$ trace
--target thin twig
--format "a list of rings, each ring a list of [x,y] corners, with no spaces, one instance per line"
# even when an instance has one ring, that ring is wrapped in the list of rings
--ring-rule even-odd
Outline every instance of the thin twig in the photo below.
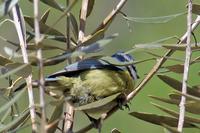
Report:
[[[78,42],[78,44],[81,44],[83,42],[85,35],[85,33],[86,19],[88,7],[88,4],[89,0],[82,0],[82,4],[80,16],[80,23],[79,34],[78,39],[79,37]]]
[[[66,26],[66,39],[67,37],[66,42],[66,48],[69,49],[70,49],[70,44],[71,46],[70,41],[71,41],[70,38],[71,38],[70,33],[70,17],[69,19],[70,16],[69,15],[71,14],[67,13]],[[66,0],[66,7],[68,7],[70,2],[70,0]]]
[[[18,36],[20,42],[21,52],[22,50],[23,59],[24,63],[29,63],[28,58],[27,52],[26,49],[27,43],[26,45],[26,40],[23,33],[22,26],[21,17],[22,17],[24,16],[19,16],[20,12],[20,10],[18,6],[19,5],[17,5],[12,8],[12,10],[13,18],[15,26]],[[34,99],[32,87],[32,74],[31,74],[26,78],[26,82],[28,90],[29,103],[30,111],[32,126],[32,131],[35,133],[37,132],[36,118]]]
[[[187,39],[186,43],[187,41],[186,50],[186,54],[184,66],[184,70],[182,86],[182,92],[183,96],[182,94],[181,99],[179,106],[180,107],[179,118],[177,130],[180,132],[182,132],[184,123],[185,111],[185,107],[186,99],[185,95],[187,94],[187,85],[189,70],[190,63],[192,51],[191,50],[191,44],[190,46],[191,41],[192,27],[191,28],[192,24],[192,0],[188,0],[188,7],[187,24]]]
[[[38,45],[43,45],[40,43],[41,39],[40,29],[39,22],[39,0],[34,0],[34,23],[35,39],[35,45],[37,45],[38,46],[37,53],[38,66],[39,72],[39,82],[38,86],[39,84],[40,100],[40,106],[42,115],[41,120],[41,132],[46,133],[47,133],[46,123],[46,119],[45,104],[45,97],[44,99],[45,93],[44,95],[45,86],[44,73],[42,54],[42,48]]]
[[[73,128],[74,111],[73,105],[72,107],[69,103],[68,105],[68,102],[65,102],[66,110],[65,117],[63,123],[64,127],[63,128],[64,133],[71,133]],[[70,41],[71,43],[70,36],[70,18],[69,18],[70,16],[69,15],[71,14],[67,13],[66,26],[66,34],[67,42],[66,40],[67,50],[70,49],[71,44]],[[66,6],[67,8],[70,4],[70,0],[66,0]],[[69,64],[71,63],[71,59],[69,59],[67,60]]]
[[[173,49],[169,50],[164,54],[162,58],[160,58],[150,71],[148,74],[140,83],[127,97],[126,99],[127,103],[129,101],[137,95],[151,79],[156,73],[159,69],[167,60],[166,56],[167,57],[170,57],[175,51],[176,50]],[[88,131],[93,128],[93,124],[92,123],[90,124],[76,132],[77,133],[83,133]],[[192,30],[190,31],[194,31],[200,23],[200,16],[198,16],[195,21],[192,25]],[[104,118],[106,119],[108,118],[115,112],[119,109],[118,107],[114,107],[110,112],[108,112],[107,116]],[[185,42],[187,39],[187,31],[181,38],[179,42],[177,43],[180,44],[185,43]]]

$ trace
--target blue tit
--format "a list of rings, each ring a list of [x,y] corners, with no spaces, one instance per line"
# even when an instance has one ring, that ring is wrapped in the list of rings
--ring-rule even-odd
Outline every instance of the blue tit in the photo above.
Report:
[[[121,63],[120,65],[116,65],[108,61],[101,58],[90,58],[79,61],[64,68],[64,70],[59,71],[50,75],[46,80],[47,85],[52,85],[50,84],[54,83],[55,88],[50,90],[62,90],[62,94],[75,108],[75,109],[84,111],[90,118],[98,119],[102,113],[106,113],[110,110],[116,105],[117,98],[122,94],[126,96],[128,94],[134,89],[135,80],[138,78],[135,66],[132,64],[126,64],[132,62],[133,62],[133,58],[128,54],[122,52],[118,52],[111,56],[113,60]],[[108,97],[112,97],[111,100],[104,99]],[[92,106],[86,106],[90,104]],[[124,63],[127,65],[122,65]]]

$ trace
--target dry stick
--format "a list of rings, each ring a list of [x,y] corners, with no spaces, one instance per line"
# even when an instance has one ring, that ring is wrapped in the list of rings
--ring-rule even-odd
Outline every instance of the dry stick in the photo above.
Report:
[[[87,12],[88,8],[88,4],[89,0],[83,0],[82,3],[81,11],[80,18],[80,24],[79,33],[78,40],[78,44],[80,44],[84,41],[85,33],[86,19]]]
[[[191,50],[190,42],[191,44],[191,38],[192,26],[191,28],[192,22],[192,0],[188,0],[188,7],[187,24],[187,40],[185,60],[184,66],[184,70],[182,86],[182,92],[183,96],[182,94],[181,99],[179,106],[180,108],[179,114],[179,118],[177,130],[180,132],[182,132],[184,123],[185,111],[185,107],[186,99],[185,95],[187,94],[187,85],[189,70],[190,63],[192,51]]]
[[[87,11],[88,5],[88,0],[83,0],[82,3],[80,18],[80,26],[79,31],[78,44],[81,44],[83,41],[85,36],[85,32],[86,18]],[[72,131],[73,127],[74,113],[75,113],[74,108],[74,107],[69,104],[66,101],[66,107],[67,113],[65,115],[65,119],[64,132],[66,133],[70,133],[74,131]],[[70,43],[70,32],[69,25],[70,27],[69,17],[66,18],[68,18],[67,21],[67,38],[69,39],[68,43]],[[69,2],[68,0],[67,3]],[[70,48],[69,46],[68,49]]]
[[[15,25],[15,26],[18,36],[20,43],[20,45],[23,57],[24,63],[29,63],[28,58],[26,47],[27,46],[25,37],[24,37],[22,29],[20,22],[21,22],[20,20],[20,16],[18,16],[19,9],[18,11],[17,9],[17,5],[12,8],[12,12]],[[32,87],[32,74],[30,74],[26,79],[27,88],[28,88],[29,105],[30,109],[30,113],[32,125],[32,131],[35,133],[37,132],[36,118],[34,99]]]
[[[72,105],[71,107],[70,103],[69,105],[68,102],[65,102],[66,110],[64,122],[64,133],[68,133],[72,132],[73,126],[74,113],[74,109]],[[67,13],[66,26],[66,34],[67,42],[66,40],[67,49],[70,49],[70,44],[71,46],[70,41],[70,21],[69,17],[70,17],[69,15],[71,14]],[[70,0],[66,0],[66,6],[67,8],[70,4]],[[71,61],[72,60],[68,59],[68,63],[71,63]]]
[[[45,88],[44,86],[45,86],[44,74],[43,65],[42,52],[42,48],[40,47],[41,43],[40,45],[41,37],[40,33],[39,18],[39,0],[34,0],[34,22],[35,38],[35,45],[38,46],[37,52],[37,56],[39,72],[39,82],[38,86],[39,84],[40,95],[39,93],[40,97],[40,106],[42,115],[41,120],[41,132],[46,133],[47,133],[46,122],[45,104],[44,92]]]
[[[168,59],[165,57],[169,57],[176,51],[173,49],[169,50],[163,55],[163,57],[158,60],[157,63],[156,63],[148,74],[134,90],[127,96],[126,101],[127,102],[134,98],[143,88],[153,76],[165,62]],[[74,133],[84,133],[88,131],[94,127],[92,123],[87,126],[83,128],[76,132]],[[200,16],[198,16],[195,21],[192,25],[191,31],[194,31],[200,23]],[[104,118],[106,119],[108,118],[119,109],[117,106],[115,107],[109,112],[108,112],[106,117]],[[180,44],[185,43],[185,42],[187,39],[187,33],[188,35],[187,31],[181,38],[179,42],[177,43]]]

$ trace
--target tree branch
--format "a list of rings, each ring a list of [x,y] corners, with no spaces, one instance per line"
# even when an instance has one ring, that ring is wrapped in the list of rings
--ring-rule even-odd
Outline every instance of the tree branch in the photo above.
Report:
[[[12,8],[12,10],[13,18],[15,26],[18,36],[19,40],[22,53],[23,57],[24,64],[25,63],[29,63],[28,58],[26,47],[27,46],[26,42],[26,38],[22,27],[22,21],[21,17],[24,17],[20,15],[20,10],[18,5],[17,5]],[[29,105],[30,109],[30,113],[32,125],[32,129],[33,133],[36,133],[37,132],[36,117],[35,108],[33,92],[32,87],[32,74],[30,74],[26,79],[27,88],[28,88]]]
[[[178,128],[177,128],[179,132],[182,132],[184,123],[185,111],[185,107],[186,99],[185,95],[187,94],[187,83],[188,79],[189,69],[190,64],[191,56],[192,53],[190,44],[191,42],[192,22],[192,0],[188,0],[188,7],[187,24],[187,38],[186,45],[187,43],[186,50],[186,54],[184,66],[184,70],[182,86],[182,93],[183,95],[181,96],[181,100],[179,105],[180,109],[179,115]]]
[[[80,16],[80,24],[79,33],[78,40],[78,44],[81,44],[83,42],[85,35],[85,33],[86,19],[88,7],[88,4],[89,0],[82,0],[82,4]]]
[[[42,48],[39,46],[43,44],[40,43],[41,39],[40,31],[39,20],[39,0],[34,0],[34,23],[35,39],[35,45],[38,46],[37,53],[38,66],[39,72],[39,82],[38,86],[39,84],[40,100],[40,106],[42,114],[41,121],[41,132],[46,133],[47,133],[46,124],[46,120],[45,103],[45,97],[44,99],[45,93],[44,95],[45,85],[44,74],[43,65],[42,52]]]

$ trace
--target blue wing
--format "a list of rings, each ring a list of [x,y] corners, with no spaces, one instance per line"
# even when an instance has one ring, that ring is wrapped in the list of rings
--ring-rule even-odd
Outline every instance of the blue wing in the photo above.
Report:
[[[94,69],[100,69],[104,68],[114,70],[123,70],[127,68],[123,66],[115,66],[104,61],[103,60],[91,58],[92,59],[87,59],[80,61],[77,62],[72,64],[65,67],[64,70],[59,71],[48,76],[48,78],[53,78],[59,76],[76,76],[82,71]],[[113,58],[121,62],[130,61],[134,60],[133,59],[129,54],[125,54],[121,52],[117,52],[116,54],[112,55],[112,59]]]
[[[96,59],[85,59],[87,60],[83,60],[72,64],[65,67],[64,70],[59,71],[50,75],[49,74],[49,78],[60,76],[75,76],[81,72],[82,71],[94,69],[101,69],[103,68],[115,70],[122,70],[122,68],[109,64],[104,61]]]

